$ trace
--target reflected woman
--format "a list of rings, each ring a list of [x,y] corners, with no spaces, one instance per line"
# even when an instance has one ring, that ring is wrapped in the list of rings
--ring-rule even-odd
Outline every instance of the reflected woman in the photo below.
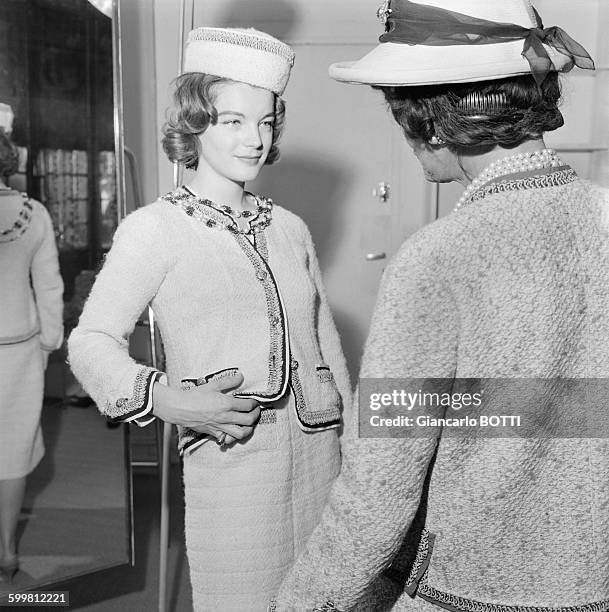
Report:
[[[184,460],[186,539],[195,610],[263,610],[315,526],[340,463],[338,436],[342,403],[349,404],[350,386],[345,362],[324,291],[311,236],[301,219],[267,198],[247,192],[244,185],[277,159],[285,108],[281,98],[295,57],[291,48],[280,41],[256,30],[199,28],[190,33],[185,56],[185,73],[176,80],[175,108],[165,128],[163,144],[169,159],[195,171],[189,183],[128,216],[118,228],[112,247],[69,342],[70,360],[75,374],[109,420],[146,423],[157,417],[179,426],[179,448]],[[151,302],[167,355],[167,375],[131,360],[126,342],[141,311]]]
[[[54,232],[50,216],[42,204],[7,186],[7,179],[18,170],[18,152],[8,136],[12,122],[12,110],[3,103],[0,107],[0,119],[9,118],[0,128],[0,313],[0,462],[0,584],[11,582],[19,568],[16,543],[16,530],[25,490],[26,477],[37,465],[45,453],[40,424],[44,387],[44,373],[50,352],[60,347],[63,341],[63,284],[60,272]]]
[[[404,243],[384,275],[362,366],[360,378],[445,379],[451,386],[461,378],[536,379],[548,382],[547,395],[533,394],[527,415],[539,427],[529,439],[509,431],[504,439],[490,438],[475,427],[452,437],[448,428],[435,427],[398,439],[346,439],[342,466],[321,523],[281,589],[273,610],[374,610],[528,612],[609,610],[609,432],[600,430],[598,439],[581,439],[556,381],[609,377],[609,193],[580,179],[544,142],[544,133],[562,126],[558,71],[594,65],[584,49],[559,28],[544,29],[529,0],[428,0],[390,0],[381,11],[387,26],[380,45],[359,61],[332,65],[331,75],[340,80],[365,83],[382,88],[393,115],[430,182],[460,182],[467,187],[453,213],[422,229]],[[484,400],[482,408],[490,414],[506,414],[507,394],[494,394]],[[606,415],[606,399],[583,393],[579,406]],[[395,590],[394,603],[381,604],[370,588],[381,581]],[[552,433],[564,419],[572,424],[564,440]],[[363,402],[362,418],[370,417]]]

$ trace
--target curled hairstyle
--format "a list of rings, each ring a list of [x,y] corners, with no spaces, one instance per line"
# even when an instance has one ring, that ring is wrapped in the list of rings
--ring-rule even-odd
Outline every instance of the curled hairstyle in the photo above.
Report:
[[[561,90],[557,73],[550,73],[539,88],[532,75],[526,75],[476,83],[407,87],[380,87],[395,119],[409,138],[421,140],[428,143],[434,135],[446,142],[451,148],[490,147],[500,146],[506,148],[512,148],[528,140],[541,137],[544,132],[555,130],[565,123],[558,107],[561,97]],[[470,94],[504,99],[505,103],[487,114],[474,116],[459,103]]]
[[[217,124],[217,111],[214,105],[217,87],[222,84],[235,82],[226,78],[200,73],[185,73],[175,79],[174,108],[163,128],[163,148],[170,161],[182,163],[187,168],[196,170],[200,153],[198,135],[204,132],[209,126]],[[279,159],[278,144],[283,127],[285,115],[285,103],[280,97],[274,94],[275,104],[275,119],[273,129],[272,145],[265,163],[270,165]]]
[[[11,176],[18,171],[19,161],[19,154],[17,149],[10,139],[3,128],[0,128],[0,175],[3,179]]]

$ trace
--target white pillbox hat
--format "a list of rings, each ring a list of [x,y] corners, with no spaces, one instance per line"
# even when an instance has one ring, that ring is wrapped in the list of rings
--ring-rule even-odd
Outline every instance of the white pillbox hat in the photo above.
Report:
[[[270,90],[278,95],[282,95],[287,84],[294,61],[295,55],[291,47],[279,40],[263,32],[253,29],[199,27],[189,33],[184,59],[183,72],[197,72],[215,75]]]

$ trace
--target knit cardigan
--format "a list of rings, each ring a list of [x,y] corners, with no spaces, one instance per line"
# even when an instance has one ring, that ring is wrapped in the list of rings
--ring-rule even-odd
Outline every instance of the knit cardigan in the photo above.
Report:
[[[322,520],[290,574],[286,577],[272,610],[352,609],[358,603],[369,612],[379,603],[367,597],[370,587],[390,577],[401,585],[393,609],[495,612],[599,612],[609,610],[609,444],[606,431],[593,439],[430,437],[410,439],[357,439],[355,416],[343,449],[343,464]],[[549,176],[498,182],[477,195],[473,203],[426,227],[406,241],[384,275],[361,370],[363,378],[447,377],[558,378],[609,378],[609,193],[578,179],[571,170],[562,169]],[[542,426],[553,418],[542,401],[535,415]],[[600,401],[597,411],[605,413],[608,406]]]
[[[166,356],[168,384],[186,389],[239,369],[245,379],[238,396],[258,399],[264,408],[262,418],[272,419],[273,402],[288,392],[293,392],[299,424],[306,432],[339,427],[341,403],[350,404],[350,385],[346,365],[327,300],[311,236],[301,219],[279,206],[273,207],[271,224],[252,241],[236,231],[230,216],[205,204],[183,187],[130,214],[117,229],[113,246],[88,298],[78,325],[69,338],[69,360],[74,373],[108,419],[146,424],[151,421],[151,387],[162,373],[134,361],[128,354],[128,337],[141,313],[150,301],[161,333]],[[180,451],[193,451],[210,437],[180,427]]]

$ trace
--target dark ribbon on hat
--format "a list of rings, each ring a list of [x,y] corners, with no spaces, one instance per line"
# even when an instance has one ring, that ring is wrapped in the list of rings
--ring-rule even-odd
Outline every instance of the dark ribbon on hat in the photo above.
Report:
[[[418,4],[405,0],[394,1],[390,3],[391,11],[386,22],[386,31],[379,39],[381,43],[389,42],[413,45],[443,46],[460,45],[494,44],[524,39],[524,46],[522,54],[529,62],[533,76],[539,85],[544,81],[548,73],[557,70],[543,44],[548,45],[570,58],[571,62],[566,66],[565,71],[571,70],[574,64],[583,69],[595,69],[594,62],[584,47],[578,43],[559,27],[544,28],[541,18],[534,8],[538,27],[528,29],[517,24],[494,22],[436,7]]]

